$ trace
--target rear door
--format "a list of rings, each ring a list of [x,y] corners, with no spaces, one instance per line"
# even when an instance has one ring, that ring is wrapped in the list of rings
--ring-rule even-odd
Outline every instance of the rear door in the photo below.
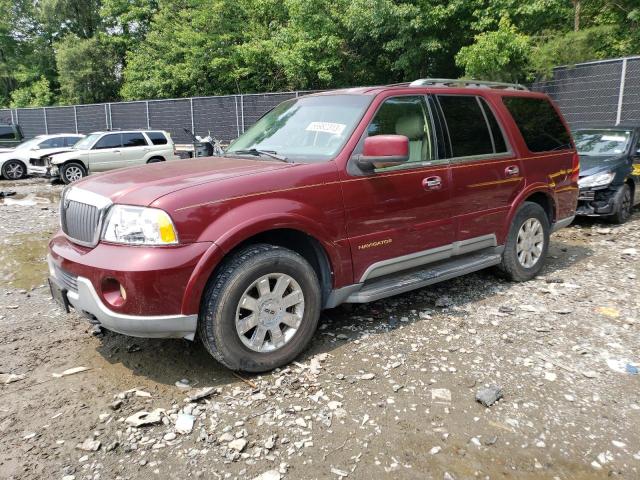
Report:
[[[95,172],[104,171],[119,168],[122,164],[121,156],[122,144],[122,134],[118,133],[105,134],[105,135],[99,139],[93,147],[89,154],[89,170]]]
[[[360,282],[433,261],[438,254],[437,249],[443,247],[443,253],[453,240],[454,233],[450,201],[451,194],[449,165],[447,160],[438,160],[433,123],[425,97],[421,95],[388,97],[379,107],[353,155],[360,154],[366,136],[391,134],[405,136],[409,139],[410,155],[409,161],[399,166],[380,168],[368,173],[355,171],[351,160],[349,170],[352,175],[342,183],[347,222],[347,231],[351,247],[354,269],[354,281]]]
[[[505,218],[512,202],[523,185],[522,168],[521,162],[513,152],[492,107],[483,97],[475,95],[459,95],[443,94],[434,96],[435,107],[441,119],[447,148],[446,155],[451,164],[453,188],[452,206],[457,224],[457,241],[475,244],[479,248],[497,244],[498,234],[505,222]]]
[[[144,135],[140,132],[129,132],[122,134],[122,152],[121,157],[122,163],[122,167],[127,166],[138,165],[146,163],[148,154],[150,150],[150,148]]]

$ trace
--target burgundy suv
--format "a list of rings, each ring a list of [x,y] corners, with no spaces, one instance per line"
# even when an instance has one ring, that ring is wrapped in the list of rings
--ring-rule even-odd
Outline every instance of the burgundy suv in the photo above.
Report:
[[[196,331],[210,353],[230,369],[263,372],[292,361],[313,337],[321,310],[342,304],[370,302],[496,265],[507,277],[518,282],[533,278],[543,266],[551,232],[572,222],[577,204],[578,157],[563,119],[547,97],[516,85],[426,79],[400,85],[340,90],[287,100],[265,115],[230,146],[224,156],[124,169],[90,177],[64,190],[61,206],[61,231],[49,242],[51,295],[68,310],[70,306],[107,329],[133,336],[195,338]]]

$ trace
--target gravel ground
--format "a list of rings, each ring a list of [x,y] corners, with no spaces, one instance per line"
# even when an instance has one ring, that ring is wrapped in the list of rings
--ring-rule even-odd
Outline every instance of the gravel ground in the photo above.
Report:
[[[35,179],[15,184],[0,182],[0,189],[18,191],[18,196],[0,202],[0,477],[13,479],[222,478],[254,479],[457,479],[478,478],[559,479],[640,478],[640,304],[638,293],[640,214],[620,228],[586,219],[554,235],[546,267],[539,279],[523,284],[507,283],[486,271],[383,301],[326,311],[310,349],[290,367],[261,376],[235,376],[211,359],[201,345],[179,340],[135,339],[107,332],[96,334],[80,316],[61,314],[44,287],[46,239],[57,229],[57,198],[61,188]],[[479,390],[493,386],[500,388],[503,398],[487,408],[475,400]],[[60,377],[52,375],[77,366],[88,370]]]

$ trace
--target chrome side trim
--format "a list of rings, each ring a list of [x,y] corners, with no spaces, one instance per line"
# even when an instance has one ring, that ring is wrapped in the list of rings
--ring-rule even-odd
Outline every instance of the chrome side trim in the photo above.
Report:
[[[455,242],[448,245],[406,255],[377,262],[369,266],[363,274],[359,283],[363,283],[368,280],[431,263],[447,259],[454,256],[466,254],[475,251],[497,246],[497,240],[495,234],[490,234]]]
[[[559,220],[553,224],[551,231],[551,233],[553,233],[563,228],[567,227],[574,221],[575,217],[575,215],[573,216],[567,217],[563,219]]]

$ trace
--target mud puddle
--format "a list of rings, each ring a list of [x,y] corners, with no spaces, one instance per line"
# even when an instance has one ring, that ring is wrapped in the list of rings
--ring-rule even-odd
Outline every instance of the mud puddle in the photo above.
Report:
[[[36,239],[30,234],[19,234],[3,239],[0,243],[0,285],[4,285],[19,289],[28,290],[46,283],[48,268],[46,262],[47,239]]]
[[[50,191],[52,192],[31,193],[10,195],[8,196],[0,196],[0,206],[4,205],[9,206],[24,206],[28,207],[40,205],[45,206],[57,204],[60,200],[60,196],[59,192]]]

